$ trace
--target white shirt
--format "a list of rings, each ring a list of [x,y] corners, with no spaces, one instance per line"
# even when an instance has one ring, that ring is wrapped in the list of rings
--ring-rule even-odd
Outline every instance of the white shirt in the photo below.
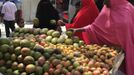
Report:
[[[11,21],[15,20],[15,12],[17,11],[17,7],[16,6],[13,2],[8,1],[6,2],[5,2],[2,8],[1,14],[2,12],[4,15],[4,20]]]

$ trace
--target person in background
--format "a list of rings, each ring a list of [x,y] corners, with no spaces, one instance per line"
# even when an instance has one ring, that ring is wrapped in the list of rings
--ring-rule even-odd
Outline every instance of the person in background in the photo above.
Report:
[[[17,10],[17,9],[16,5],[12,2],[9,1],[11,0],[4,0],[6,1],[3,5],[1,13],[2,13],[4,21],[6,33],[6,36],[9,37],[10,33],[10,28],[13,32],[15,29],[15,14]]]
[[[60,19],[58,11],[55,9],[49,0],[40,0],[40,1],[37,7],[36,18],[37,18],[39,19],[39,23],[38,28],[42,28],[55,29],[56,30],[58,26],[57,27],[56,22]]]
[[[67,11],[68,9],[69,4],[69,0],[55,0],[56,2],[56,8],[58,11],[59,12]]]
[[[4,1],[0,3],[0,23],[4,22],[3,21],[2,17],[4,16],[1,14],[3,3],[4,5]]]
[[[21,28],[24,27],[24,20],[22,16],[22,10],[21,5],[17,5],[17,1],[16,3],[14,0],[10,1],[12,2],[17,6],[17,10],[15,14],[15,19],[17,25],[19,25],[17,26]]]
[[[19,8],[16,12],[15,18],[16,16],[16,21],[17,25],[21,28],[24,27],[24,20],[22,16],[22,10],[20,9]]]
[[[69,0],[56,0],[56,8],[58,11],[60,16],[60,20],[61,19],[66,22],[68,22],[68,10],[69,4]]]
[[[107,0],[105,5],[104,6],[102,10],[96,19],[92,24],[85,27],[76,29],[72,29],[74,32],[83,31],[87,32],[89,36],[88,36],[91,42],[91,43],[100,44],[105,44],[114,46],[118,46],[124,49],[125,55],[125,64],[126,74],[124,75],[133,75],[134,73],[134,56],[134,14],[133,16],[134,10],[134,6],[126,0]]]
[[[63,12],[63,0],[55,0],[56,2],[56,8],[59,13]]]
[[[74,14],[72,18],[71,19],[71,23],[73,23],[73,20],[77,14],[81,7],[81,1],[78,1],[75,5],[75,7],[76,9]]]
[[[95,4],[94,0],[81,0],[80,4],[81,2],[81,4],[80,8],[75,17],[73,18],[72,23],[68,24],[70,23],[66,23],[61,20],[58,21],[58,25],[62,25],[61,26],[65,25],[67,30],[70,28],[80,28],[92,23],[98,15],[99,14],[99,10],[98,10],[96,5]],[[86,44],[89,44],[89,39],[88,41],[87,34],[84,32],[79,32],[81,33],[77,32],[79,33],[75,33],[75,36],[77,36],[81,39],[85,41]]]

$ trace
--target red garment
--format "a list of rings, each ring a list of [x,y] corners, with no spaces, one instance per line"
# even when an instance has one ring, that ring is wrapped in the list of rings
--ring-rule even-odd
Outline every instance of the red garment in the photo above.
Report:
[[[79,10],[77,14],[73,20],[73,23],[69,24],[66,24],[66,27],[67,29],[72,28],[79,28],[89,25],[87,24],[91,24],[95,19],[98,15],[99,11],[96,5],[95,4],[94,0],[81,0],[82,5],[80,10]],[[89,44],[89,40],[87,36],[86,32],[81,32],[74,34],[80,38],[80,39],[84,40],[86,44]]]

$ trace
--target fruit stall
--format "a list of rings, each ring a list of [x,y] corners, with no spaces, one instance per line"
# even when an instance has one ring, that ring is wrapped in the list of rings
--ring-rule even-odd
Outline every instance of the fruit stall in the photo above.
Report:
[[[38,29],[28,28],[17,28],[11,35],[10,39],[4,38],[0,38],[0,72],[4,75],[115,75],[124,58],[124,54],[122,50],[118,48],[112,47],[113,46],[110,47],[106,45],[99,45],[95,44],[89,45],[85,45],[84,41],[80,40],[77,36],[72,36],[72,32],[70,31],[66,31],[64,35],[58,31],[53,30],[49,30],[46,28],[41,29],[37,28]]]

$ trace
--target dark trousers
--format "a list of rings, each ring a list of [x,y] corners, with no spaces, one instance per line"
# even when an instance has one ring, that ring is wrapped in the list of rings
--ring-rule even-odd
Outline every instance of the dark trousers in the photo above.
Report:
[[[12,33],[15,29],[15,21],[8,21],[4,20],[5,28],[6,33],[6,37],[9,37],[10,33],[10,28],[12,31]]]
[[[1,36],[1,28],[0,30],[0,38]]]

